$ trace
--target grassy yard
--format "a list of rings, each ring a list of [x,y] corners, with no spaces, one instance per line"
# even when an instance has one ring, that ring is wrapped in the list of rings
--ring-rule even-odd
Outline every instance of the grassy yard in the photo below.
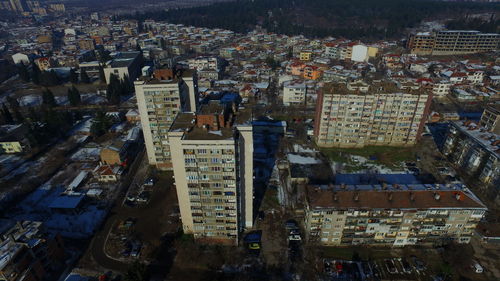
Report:
[[[409,161],[415,161],[415,147],[401,147],[379,146],[367,146],[362,148],[336,148],[320,149],[324,154],[332,160],[337,162],[350,163],[350,155],[356,155],[364,157],[368,159],[375,157],[374,163],[375,162],[382,164],[389,167],[397,167],[400,162]]]

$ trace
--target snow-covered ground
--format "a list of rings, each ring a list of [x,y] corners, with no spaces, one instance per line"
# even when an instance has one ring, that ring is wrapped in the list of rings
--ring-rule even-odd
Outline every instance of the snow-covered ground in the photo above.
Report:
[[[97,161],[99,160],[101,148],[99,147],[83,147],[85,148],[81,148],[73,154],[70,158],[73,161],[81,162],[82,161]]]
[[[37,106],[42,104],[42,98],[40,95],[30,94],[32,95],[27,95],[20,98],[19,100],[19,104],[24,107],[25,106]]]
[[[351,173],[357,173],[361,174],[366,173],[395,174],[402,173],[408,173],[404,169],[398,170],[391,169],[383,165],[370,161],[366,158],[361,156],[355,155],[351,155],[349,163],[345,163],[337,162],[332,161],[330,164],[334,173],[342,173],[346,172]]]
[[[16,211],[10,216],[16,220],[34,220],[43,221],[45,226],[49,232],[58,233],[66,237],[77,238],[84,238],[90,236],[98,225],[102,222],[106,213],[105,210],[100,210],[97,205],[83,203],[83,206],[73,212],[63,213],[50,209],[49,205],[65,190],[65,186],[61,185],[56,185],[52,183],[53,179],[61,175],[65,171],[61,171],[50,180],[42,185],[29,195],[17,205]]]
[[[14,169],[22,164],[25,160],[20,157],[16,155],[10,154],[4,154],[0,155],[0,177],[7,174]]]
[[[294,152],[299,153],[316,153],[319,152],[311,148],[306,148],[298,144],[294,144],[293,147]]]
[[[303,156],[289,153],[288,155],[287,153],[288,161],[293,164],[311,165],[323,163],[318,159],[314,157]]]

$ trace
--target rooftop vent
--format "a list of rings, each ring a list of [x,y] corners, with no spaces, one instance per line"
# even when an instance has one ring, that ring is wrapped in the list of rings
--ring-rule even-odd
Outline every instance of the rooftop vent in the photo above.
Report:
[[[436,193],[434,193],[434,199],[437,201],[441,200],[440,199],[440,194]]]

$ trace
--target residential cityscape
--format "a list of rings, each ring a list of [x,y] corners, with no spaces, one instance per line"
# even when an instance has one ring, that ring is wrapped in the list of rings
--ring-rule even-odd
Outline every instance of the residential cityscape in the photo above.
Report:
[[[372,0],[333,1],[313,0],[305,4],[282,0],[196,1],[44,1],[0,0],[0,210],[0,281],[33,281],[290,280],[370,281],[374,280],[459,281],[500,280],[500,3],[496,1]]]

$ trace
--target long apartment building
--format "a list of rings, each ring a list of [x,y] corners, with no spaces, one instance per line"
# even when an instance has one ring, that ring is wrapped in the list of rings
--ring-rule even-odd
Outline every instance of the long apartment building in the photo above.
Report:
[[[337,246],[362,244],[392,246],[417,245],[439,243],[444,243],[453,240],[459,243],[469,243],[477,224],[485,214],[487,208],[471,191],[461,184],[446,185],[442,184],[404,184],[384,185],[344,185],[308,186],[307,195],[305,226],[308,239],[327,245]]]
[[[402,146],[415,144],[421,135],[432,98],[432,94],[424,90],[400,90],[394,83],[384,82],[377,82],[370,85],[363,83],[335,83],[327,84],[319,91],[317,101],[314,134],[317,145],[321,147],[362,147],[366,145],[381,145]]]
[[[43,233],[43,226],[41,222],[27,221],[14,222],[5,220],[0,220],[0,280],[5,281],[20,281],[43,280],[58,280],[52,273],[56,270],[64,267],[65,256],[64,245],[60,236],[56,235],[48,235]]]
[[[175,182],[184,232],[194,234],[195,239],[201,241],[234,245],[238,243],[238,236],[241,231],[247,228],[251,228],[253,223],[253,149],[252,118],[250,109],[239,109],[233,104],[222,105],[217,101],[213,101],[203,107],[196,113],[181,113],[174,122],[168,135],[171,150]]]
[[[499,194],[500,188],[500,135],[491,132],[471,121],[455,121],[449,123],[449,129],[442,147],[442,153],[464,174],[480,182],[482,187],[492,195],[492,199],[496,199],[500,203],[500,198]]]
[[[198,103],[198,92],[196,72],[192,71],[185,71],[180,75],[158,78],[144,77],[134,82],[137,101],[149,163],[156,166],[160,170],[172,170],[172,163],[168,137],[168,132],[174,120],[179,113],[184,112],[192,112],[196,111]]]
[[[440,30],[442,31],[430,32],[420,32],[415,34],[411,34],[408,40],[407,48],[411,50],[411,53],[421,55],[449,55],[468,54],[493,51],[499,48],[500,42],[500,34],[492,33],[482,33],[478,31],[458,30]]]

